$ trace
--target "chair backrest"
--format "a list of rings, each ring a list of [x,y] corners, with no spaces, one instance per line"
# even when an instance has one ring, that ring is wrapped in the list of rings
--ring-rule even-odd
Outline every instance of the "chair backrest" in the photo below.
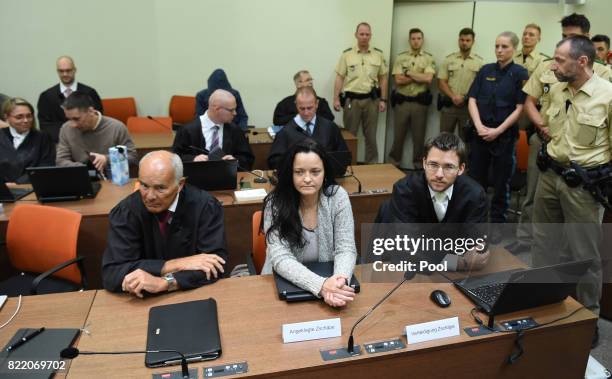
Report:
[[[521,172],[526,172],[528,168],[529,148],[527,134],[525,130],[519,130],[519,137],[516,144],[517,166],[517,170]]]
[[[20,204],[15,207],[9,217],[6,240],[9,259],[14,268],[20,271],[36,273],[42,273],[66,261],[77,257],[77,239],[82,215],[76,212],[62,208],[31,204]],[[79,284],[82,283],[81,273],[77,265],[73,264],[57,272],[54,276]]]
[[[104,115],[114,118],[126,124],[129,117],[133,117],[137,116],[136,103],[134,97],[128,97],[126,98],[122,98],[102,99],[102,103],[104,111]]]
[[[147,117],[130,117],[127,121],[127,127],[130,133],[172,133],[172,118],[168,117],[151,117],[151,119]]]
[[[196,100],[194,96],[187,96],[173,95],[170,101],[169,108],[169,115],[175,123],[182,124],[188,123],[195,118],[195,110]]]
[[[252,247],[253,261],[258,275],[261,271],[265,262],[266,254],[266,243],[265,234],[260,229],[260,224],[262,221],[262,210],[255,212],[252,217]]]

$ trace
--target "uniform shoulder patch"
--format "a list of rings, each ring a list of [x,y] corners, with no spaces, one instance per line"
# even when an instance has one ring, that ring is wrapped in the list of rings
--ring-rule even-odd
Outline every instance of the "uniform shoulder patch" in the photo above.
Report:
[[[381,53],[383,53],[383,51],[375,47],[373,49]]]
[[[483,60],[483,59],[480,55],[476,54],[474,54],[474,57],[479,58],[477,59]]]
[[[352,50],[352,47],[350,47],[348,48],[342,51],[344,52],[342,53],[347,52],[348,52]]]
[[[427,55],[432,56],[432,54],[428,53],[430,52],[424,51],[422,52]]]

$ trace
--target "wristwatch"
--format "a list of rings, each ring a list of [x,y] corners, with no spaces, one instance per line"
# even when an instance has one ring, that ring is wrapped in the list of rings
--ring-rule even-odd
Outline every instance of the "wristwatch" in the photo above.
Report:
[[[177,290],[178,288],[176,280],[173,275],[172,273],[168,273],[162,277],[168,283],[168,287],[167,291],[169,292]]]

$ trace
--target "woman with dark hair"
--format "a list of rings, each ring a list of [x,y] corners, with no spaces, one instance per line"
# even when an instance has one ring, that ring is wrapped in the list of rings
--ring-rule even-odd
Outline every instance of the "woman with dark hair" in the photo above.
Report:
[[[28,183],[29,179],[24,168],[35,166],[55,166],[55,148],[48,134],[40,132],[36,129],[33,106],[25,100],[20,98],[10,98],[3,102],[0,111],[3,119],[8,123],[8,127],[0,129],[0,180],[11,183]]]
[[[356,251],[354,237],[354,223],[351,205],[347,192],[335,183],[326,153],[315,141],[308,139],[295,144],[286,155],[278,170],[278,183],[272,192],[264,199],[264,226],[267,244],[267,254],[262,274],[271,274],[272,270],[301,288],[323,298],[325,302],[331,306],[343,306],[354,299],[354,290],[348,285],[356,262]],[[321,277],[308,269],[301,263],[334,261],[334,274],[328,278]]]

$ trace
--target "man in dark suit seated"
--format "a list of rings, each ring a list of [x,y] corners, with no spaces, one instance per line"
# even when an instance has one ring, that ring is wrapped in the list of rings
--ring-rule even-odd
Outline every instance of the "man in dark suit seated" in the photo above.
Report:
[[[184,183],[182,162],[178,156],[166,151],[155,151],[144,156],[139,165],[139,191],[132,194],[115,206],[110,214],[110,227],[107,245],[103,258],[102,267],[103,284],[107,290],[115,292],[123,291],[142,298],[145,293],[158,293],[182,289],[190,289],[214,282],[224,274],[227,258],[223,211],[220,202],[206,192]]]
[[[219,89],[212,93],[209,99],[209,108],[205,113],[179,129],[176,134],[173,145],[173,151],[181,157],[183,161],[205,161],[209,160],[208,152],[211,152],[217,148],[221,149],[223,153],[222,159],[227,160],[237,159],[240,171],[250,171],[254,161],[254,156],[244,133],[232,120],[236,112],[236,99],[229,91]]]
[[[296,105],[296,94],[294,94],[285,98],[278,103],[274,111],[273,118],[273,125],[283,126],[290,122],[298,113]],[[301,70],[295,74],[293,78],[296,90],[302,87],[313,87],[313,78],[307,70]],[[334,116],[325,98],[319,97],[317,95],[318,105],[316,111],[317,116],[325,118],[331,121],[334,121]]]
[[[463,231],[469,232],[477,224],[483,224],[487,222],[487,200],[485,190],[475,181],[465,174],[466,150],[464,142],[456,135],[448,133],[442,133],[427,143],[423,162],[424,172],[411,174],[395,183],[388,212],[390,220],[383,220],[388,222],[418,224],[446,223],[451,224],[465,224]],[[489,256],[489,251],[483,252],[470,251],[461,257],[454,255],[447,255],[448,266],[450,270],[477,269],[485,265]]]
[[[62,56],[57,59],[56,67],[58,75],[60,79],[60,83],[49,88],[40,94],[37,106],[40,129],[50,135],[54,143],[58,142],[60,128],[67,120],[61,106],[65,99],[74,92],[78,91],[86,94],[92,99],[94,108],[103,114],[103,109],[101,100],[96,90],[82,83],[78,83],[75,78],[77,69],[72,58],[68,56]]]
[[[333,122],[316,114],[318,103],[318,98],[314,89],[309,86],[298,88],[295,100],[298,113],[291,121],[290,120],[276,136],[271,147],[267,161],[270,168],[275,169],[278,167],[285,153],[294,144],[308,138],[314,139],[329,152],[334,151],[349,151],[346,143],[338,126]]]

